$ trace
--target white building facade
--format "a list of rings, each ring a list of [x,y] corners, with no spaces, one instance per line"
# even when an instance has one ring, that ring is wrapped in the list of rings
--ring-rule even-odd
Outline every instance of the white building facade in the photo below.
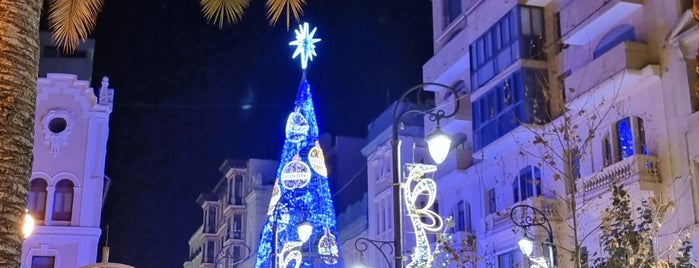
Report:
[[[642,200],[652,197],[661,202],[674,202],[676,209],[663,218],[663,225],[652,245],[658,259],[675,259],[664,250],[686,234],[696,246],[699,241],[699,137],[699,99],[693,89],[696,79],[693,64],[699,38],[696,24],[691,16],[692,1],[649,0],[645,1],[532,0],[511,1],[441,0],[433,2],[434,55],[423,67],[423,80],[453,86],[459,93],[459,100],[442,88],[434,88],[436,105],[448,111],[457,100],[461,107],[454,118],[442,120],[441,129],[452,135],[466,135],[466,141],[456,145],[435,176],[439,186],[439,213],[444,217],[453,216],[456,224],[451,231],[465,255],[478,257],[473,267],[527,267],[531,264],[518,249],[517,241],[523,234],[510,217],[511,208],[524,203],[543,211],[552,225],[554,242],[559,248],[573,248],[578,244],[580,257],[592,263],[592,255],[600,250],[598,226],[603,209],[609,207],[610,185],[623,185],[633,199],[632,210],[640,205]],[[567,252],[558,250],[558,267],[574,267]],[[528,232],[541,244],[547,237],[546,230],[533,226]],[[434,131],[435,123],[425,119],[425,134]],[[544,255],[539,246],[532,255]],[[579,236],[576,244],[573,234],[576,230]]]
[[[202,193],[196,200],[203,209],[203,223],[191,237],[189,241],[190,255],[183,264],[183,268],[204,268],[223,267],[216,264],[228,267],[250,267],[254,266],[256,251],[259,241],[259,235],[266,219],[278,162],[270,160],[250,159],[246,161],[226,160],[218,170],[224,175],[210,193]],[[252,257],[240,263],[248,254]]]
[[[98,243],[101,232],[100,221],[105,185],[109,181],[104,172],[106,149],[109,128],[108,124],[113,105],[113,89],[109,88],[108,78],[103,78],[101,86],[96,94],[87,81],[78,80],[76,75],[68,74],[48,74],[46,78],[39,78],[38,82],[33,155],[34,159],[28,201],[28,209],[37,224],[31,236],[24,241],[22,248],[22,267],[43,268],[75,268],[95,263],[98,250]]]

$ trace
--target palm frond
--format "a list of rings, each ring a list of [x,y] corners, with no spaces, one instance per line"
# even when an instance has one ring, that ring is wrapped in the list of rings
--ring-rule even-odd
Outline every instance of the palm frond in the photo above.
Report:
[[[74,51],[82,41],[87,38],[89,33],[95,26],[97,15],[101,9],[103,4],[102,0],[51,0],[50,3],[48,19],[50,28],[53,33],[53,40],[55,44],[65,51]]]
[[[286,25],[288,31],[290,24],[290,18],[292,14],[296,21],[300,21],[300,17],[303,13],[303,7],[306,3],[306,0],[267,0],[266,4],[267,8],[267,17],[270,24],[274,25],[279,19],[284,11],[286,11]]]
[[[207,21],[212,22],[222,28],[225,23],[236,23],[241,19],[246,9],[249,5],[249,0],[201,0],[200,3],[202,7],[202,10]]]

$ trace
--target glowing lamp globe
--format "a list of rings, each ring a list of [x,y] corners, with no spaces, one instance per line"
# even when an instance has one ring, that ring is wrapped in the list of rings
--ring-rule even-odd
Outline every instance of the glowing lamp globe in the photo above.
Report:
[[[302,243],[304,243],[309,240],[313,230],[313,226],[309,221],[304,221],[297,224],[297,229],[298,235]]]
[[[33,231],[35,224],[35,222],[32,216],[28,213],[26,213],[24,217],[23,232],[24,237],[25,239],[29,237]]]
[[[518,242],[519,247],[521,251],[525,256],[529,257],[533,251],[534,243],[533,239],[530,238],[525,232],[523,236]]]
[[[434,162],[440,165],[446,158],[450,149],[451,144],[451,140],[448,135],[442,132],[438,126],[436,131],[430,135],[426,137],[426,140],[430,154]]]

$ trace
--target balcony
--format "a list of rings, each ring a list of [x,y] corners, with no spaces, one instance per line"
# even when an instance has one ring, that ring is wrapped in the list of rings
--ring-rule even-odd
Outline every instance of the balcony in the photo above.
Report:
[[[486,232],[494,232],[511,229],[515,227],[510,216],[510,211],[512,206],[522,203],[535,207],[544,213],[549,221],[553,223],[555,221],[561,221],[564,219],[563,214],[565,207],[564,201],[560,200],[547,198],[542,196],[533,197],[512,205],[505,210],[494,213],[486,216],[485,223]],[[523,215],[515,215],[515,217],[520,217]]]
[[[606,191],[614,184],[628,185],[638,183],[641,190],[652,190],[660,181],[660,177],[657,168],[658,159],[654,156],[646,155],[634,155],[630,157],[613,164],[588,177],[578,181],[576,186],[577,190],[577,194],[586,199],[594,198]]]
[[[642,7],[643,0],[586,0],[584,1],[572,1],[560,10],[560,24],[563,42],[567,44],[583,46],[599,36],[607,32],[619,22]]]
[[[571,108],[580,107],[587,103],[597,103],[590,100],[599,100],[612,97],[616,94],[618,98],[620,91],[629,90],[635,87],[628,86],[648,77],[654,77],[659,78],[659,74],[658,65],[650,65],[648,47],[645,43],[633,42],[623,42],[585,65],[585,66],[574,71],[570,76],[565,79],[566,94],[566,100],[571,106]],[[584,94],[585,98],[581,98]]]
[[[433,57],[428,60],[423,66],[423,81],[442,81],[447,84],[453,81],[444,81],[446,77],[452,78],[457,76],[462,73],[466,72],[469,68],[468,47],[473,38],[469,38],[469,34],[474,34],[466,29],[460,30],[454,29],[446,35],[435,41],[444,43],[443,47],[436,52]],[[465,23],[458,22],[459,26]]]

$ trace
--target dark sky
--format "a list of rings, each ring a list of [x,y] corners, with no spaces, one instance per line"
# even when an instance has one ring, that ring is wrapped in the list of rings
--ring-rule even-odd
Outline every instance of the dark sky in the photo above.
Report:
[[[296,24],[288,33],[283,22],[270,27],[264,19],[264,1],[253,0],[241,23],[220,29],[205,22],[197,0],[108,0],[105,4],[93,35],[96,41],[93,81],[100,81],[102,76],[108,76],[115,91],[115,104],[111,119],[106,168],[112,182],[103,213],[103,225],[110,225],[109,242],[112,260],[142,268],[181,267],[188,254],[188,239],[202,221],[202,211],[194,201],[200,192],[210,191],[221,176],[217,169],[225,158],[256,158],[279,159],[286,117],[292,108],[301,73],[298,61],[290,58],[294,49],[288,46]],[[431,2],[427,0],[309,0],[302,19],[319,28],[316,36],[323,40],[317,44],[318,57],[310,64],[308,77],[311,84],[321,133],[365,137],[367,124],[403,91],[421,81],[421,67],[431,55]],[[248,103],[252,109],[241,109]]]

